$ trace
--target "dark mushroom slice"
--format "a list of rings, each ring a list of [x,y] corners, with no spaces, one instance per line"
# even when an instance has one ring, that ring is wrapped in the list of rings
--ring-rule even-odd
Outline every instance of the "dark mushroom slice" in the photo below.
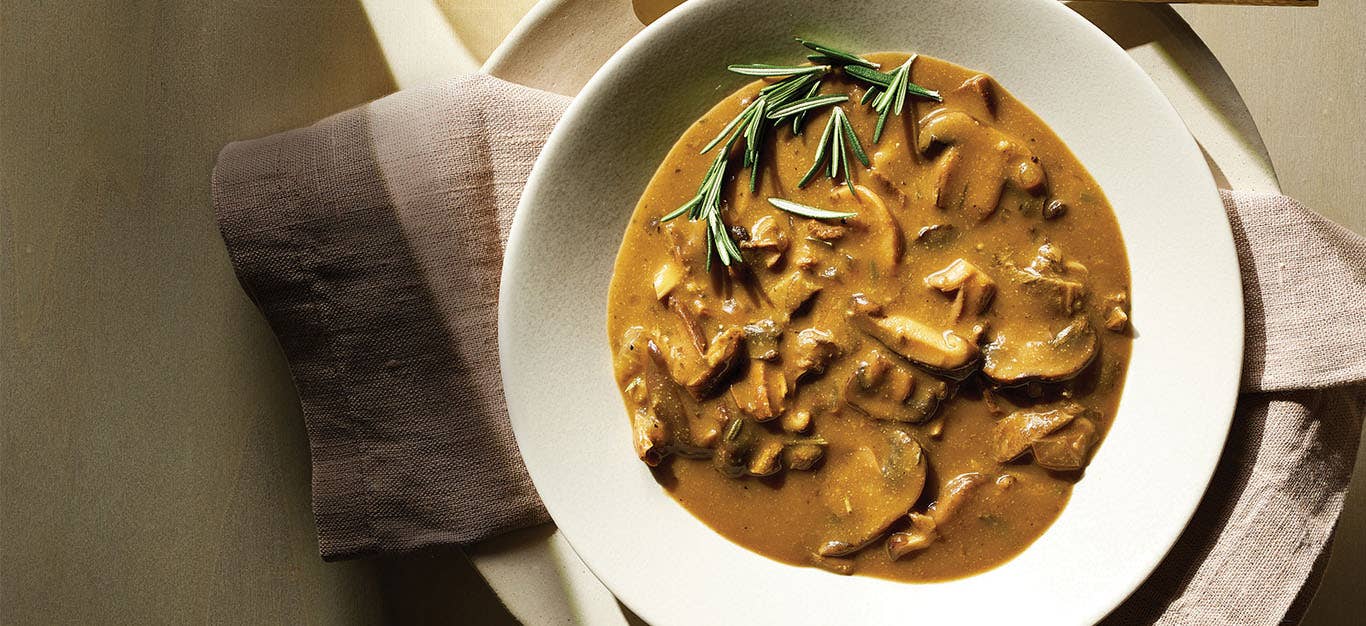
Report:
[[[1057,333],[1045,339],[1020,340],[1014,332],[998,334],[992,342],[983,348],[985,358],[982,372],[989,380],[1002,385],[1013,386],[1036,382],[1060,382],[1075,378],[1090,365],[1099,351],[1096,334],[1086,317],[1077,317]]]
[[[744,339],[744,331],[739,327],[728,327],[713,337],[705,352],[699,353],[693,345],[685,347],[670,343],[667,336],[662,337],[661,347],[670,372],[674,379],[696,398],[705,398],[714,387],[738,362]]]
[[[992,456],[998,462],[1005,463],[1015,460],[1026,452],[1034,443],[1069,424],[1083,414],[1085,410],[1081,405],[1070,402],[1049,410],[1028,409],[1015,411],[998,421],[993,427],[992,446]]]
[[[950,316],[957,321],[965,316],[977,316],[985,312],[990,305],[996,291],[995,281],[981,269],[962,258],[958,258],[947,266],[927,276],[924,281],[926,286],[947,294],[955,294]]]
[[[1035,440],[1030,446],[1036,464],[1047,469],[1059,471],[1075,471],[1085,468],[1089,461],[1093,449],[1099,438],[1096,426],[1091,420],[1085,417],[1077,417],[1072,422],[1048,435]]]
[[[907,367],[873,348],[858,363],[845,388],[844,401],[850,406],[866,416],[876,420],[911,423],[922,423],[932,418],[943,400],[949,395],[948,385],[939,379],[926,375],[917,376]]]
[[[970,100],[969,106],[977,110],[969,111],[979,118],[995,118],[997,109],[997,98],[994,80],[990,76],[983,74],[978,74],[966,80],[954,91],[967,96]]]
[[[911,525],[908,530],[896,532],[889,535],[886,544],[888,555],[892,561],[898,560],[910,554],[927,548],[937,540],[938,536],[937,523],[933,517],[918,513],[909,513],[909,517]]]
[[[832,518],[825,536],[816,553],[824,557],[847,556],[874,542],[897,520],[908,513],[920,495],[924,485],[927,464],[921,446],[908,433],[893,428],[885,441],[874,447],[863,446],[842,455],[828,457],[822,470],[827,480],[827,488],[822,491],[822,498]]]
[[[964,338],[952,330],[939,330],[904,315],[888,314],[879,306],[871,303],[861,294],[855,294],[849,316],[855,327],[876,339],[891,350],[918,365],[956,379],[965,378],[978,363],[980,352],[975,343]]]

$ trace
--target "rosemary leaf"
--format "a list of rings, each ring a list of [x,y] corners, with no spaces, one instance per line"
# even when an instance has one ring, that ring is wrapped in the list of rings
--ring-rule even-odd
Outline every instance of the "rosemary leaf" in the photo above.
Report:
[[[828,122],[817,144],[816,152],[813,158],[813,163],[811,167],[797,184],[799,188],[803,187],[810,182],[810,181],[819,170],[826,156],[827,150],[827,145],[835,124]]]
[[[739,74],[753,76],[788,76],[804,74],[821,74],[826,72],[830,69],[830,65],[788,66],[782,66],[766,64],[734,64],[727,67],[729,71]]]
[[[754,108],[754,103],[751,103],[735,118],[725,126],[719,134],[700,151],[701,154],[705,154],[731,134],[734,130],[747,120],[748,116],[752,115]],[[728,141],[728,146],[731,145]]]
[[[859,66],[847,66],[843,68],[845,73],[854,78],[880,87],[885,88],[891,83],[892,75],[880,71]]]
[[[870,162],[867,155],[857,137],[851,123],[841,109],[837,107],[836,111],[838,115],[847,140],[852,148],[857,159],[866,167],[870,166]]]
[[[809,111],[803,111],[794,115],[792,121],[792,132],[794,136],[800,135],[804,122]],[[822,83],[818,79],[809,89],[803,98],[809,99],[813,97],[818,93]]]
[[[811,41],[798,37],[794,38],[804,46],[824,56],[836,61],[842,65],[855,66],[859,66],[876,69],[879,65],[852,53]]]
[[[838,212],[805,205],[781,198],[771,197],[767,201],[776,208],[795,214],[816,219],[839,219],[857,217],[857,212]]]
[[[797,100],[771,110],[766,117],[770,119],[778,119],[804,111],[832,104],[848,101],[848,94],[833,94]]]

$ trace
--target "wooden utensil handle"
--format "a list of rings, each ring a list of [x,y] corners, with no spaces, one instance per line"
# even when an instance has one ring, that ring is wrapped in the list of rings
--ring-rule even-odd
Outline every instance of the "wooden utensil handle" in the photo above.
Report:
[[[1191,4],[1245,5],[1264,6],[1293,6],[1310,7],[1318,5],[1318,0],[1118,0],[1116,1],[1176,4],[1186,3]]]

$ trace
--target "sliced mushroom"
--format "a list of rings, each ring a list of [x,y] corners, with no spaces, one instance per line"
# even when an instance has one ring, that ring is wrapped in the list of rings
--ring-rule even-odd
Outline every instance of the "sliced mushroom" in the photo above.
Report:
[[[935,144],[946,146],[936,173],[936,206],[944,209],[957,207],[981,220],[989,216],[996,210],[1006,183],[1028,193],[1036,196],[1045,189],[1047,177],[1036,156],[1024,145],[962,111],[938,108],[921,120],[917,146],[921,153],[929,153]],[[990,175],[989,183],[984,184],[976,178],[969,184],[969,168],[973,176]]]
[[[1047,469],[1062,471],[1073,471],[1083,469],[1089,461],[1092,450],[1099,438],[1094,422],[1084,417],[1077,417],[1072,422],[1048,435],[1035,440],[1030,446],[1036,464]]]
[[[943,399],[948,396],[948,385],[942,381],[928,376],[916,377],[908,368],[874,349],[861,359],[846,385],[844,399],[847,404],[870,418],[877,420],[912,423],[922,423],[933,417]]]
[[[796,374],[793,379],[800,379],[823,373],[827,365],[841,354],[841,349],[830,332],[813,327],[801,330],[798,334],[794,349]]]
[[[774,475],[782,470],[781,457],[785,446],[782,442],[775,439],[770,439],[758,445],[749,459],[748,470],[749,475],[758,477]]]
[[[682,282],[685,276],[683,268],[675,262],[665,261],[656,272],[653,280],[653,284],[657,299],[664,301]]]
[[[706,351],[699,353],[694,346],[683,347],[678,345],[668,345],[667,336],[662,347],[670,373],[677,382],[682,385],[696,398],[702,398],[708,395],[716,384],[738,363],[745,332],[739,327],[728,327],[712,338]]]
[[[889,535],[886,544],[888,555],[893,561],[898,560],[912,553],[929,547],[938,538],[937,523],[932,516],[912,512],[908,516],[912,526],[906,531],[896,532]]]
[[[743,249],[751,249],[761,252],[760,259],[764,267],[772,269],[780,262],[789,245],[787,235],[774,217],[769,215],[761,216],[748,230],[749,239],[738,243],[739,247]]]
[[[854,294],[852,308],[849,313],[851,320],[856,327],[879,341],[898,354],[919,365],[955,378],[965,377],[978,362],[980,352],[975,344],[951,330],[938,330],[904,315],[889,315],[879,306],[871,303],[861,294]]]
[[[1053,336],[1037,339],[1021,339],[1014,332],[999,334],[994,341],[983,348],[985,359],[982,371],[990,380],[1003,385],[1020,385],[1032,382],[1059,382],[1075,378],[1094,360],[1098,352],[1097,335],[1086,317],[1078,317]]]
[[[989,306],[996,291],[995,281],[981,269],[962,258],[958,258],[946,267],[927,276],[924,281],[927,286],[942,292],[955,294],[951,312],[952,319],[961,319],[964,315],[975,316],[984,313]]]
[[[1037,441],[1062,428],[1083,414],[1084,408],[1080,405],[1070,402],[1050,410],[1019,410],[998,421],[993,427],[992,454],[995,460],[1003,463],[1012,461],[1019,457]]]
[[[768,289],[768,299],[789,317],[796,313],[822,289],[821,285],[805,272],[800,270],[794,270],[778,280]]]
[[[852,193],[845,185],[838,188],[831,194],[834,200],[855,206],[859,216],[853,219],[853,224],[863,227],[871,237],[875,238],[871,248],[873,252],[871,257],[879,266],[889,270],[896,267],[904,253],[905,245],[903,233],[882,199],[874,192],[862,185],[854,185]]]
[[[837,457],[829,458],[822,471],[826,474],[828,487],[822,491],[822,497],[832,516],[828,533],[816,552],[822,557],[835,557],[849,555],[877,540],[895,521],[908,512],[920,495],[926,475],[926,464],[921,446],[904,431],[892,430],[886,441],[875,448],[865,446]]]

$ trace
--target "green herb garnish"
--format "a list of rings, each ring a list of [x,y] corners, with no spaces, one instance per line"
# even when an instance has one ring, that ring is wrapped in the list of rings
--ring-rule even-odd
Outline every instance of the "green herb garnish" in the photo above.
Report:
[[[829,59],[832,63],[847,66],[859,66],[876,69],[879,65],[852,53],[798,37],[793,38],[806,47],[818,53],[820,58]]]
[[[778,76],[788,76],[804,74],[822,74],[830,69],[830,65],[790,66],[782,66],[766,64],[733,64],[726,67],[729,71],[743,75],[767,77]]]
[[[726,149],[719,152],[704,177],[697,194],[690,200],[661,218],[661,223],[669,221],[687,213],[692,221],[702,220],[706,221],[707,233],[706,241],[707,247],[706,268],[710,270],[713,253],[720,259],[723,265],[729,266],[732,260],[742,260],[739,248],[731,238],[720,216],[721,202],[721,193],[727,167],[729,148],[729,143]]]
[[[870,163],[842,107],[833,107],[832,113],[818,143],[812,166],[799,182],[798,186],[803,188],[828,161],[827,172],[829,178],[836,179],[842,172],[847,186],[853,193],[853,184],[849,169],[846,146],[854,152],[856,158],[866,167]]]
[[[871,84],[860,103],[868,103],[871,99],[871,106],[879,115],[873,138],[874,144],[879,141],[887,119],[892,114],[901,116],[907,95],[913,95],[937,101],[943,101],[939,93],[910,82],[909,77],[910,68],[917,55],[912,54],[906,62],[890,73],[886,73],[859,66],[848,66],[844,68],[845,74]]]
[[[771,197],[767,201],[776,208],[795,214],[816,219],[839,219],[857,217],[857,212],[838,212],[805,205],[781,198]]]
[[[805,111],[833,104],[845,102],[850,98],[845,94],[834,94],[800,99],[773,109],[768,114],[768,118],[776,120]]]

